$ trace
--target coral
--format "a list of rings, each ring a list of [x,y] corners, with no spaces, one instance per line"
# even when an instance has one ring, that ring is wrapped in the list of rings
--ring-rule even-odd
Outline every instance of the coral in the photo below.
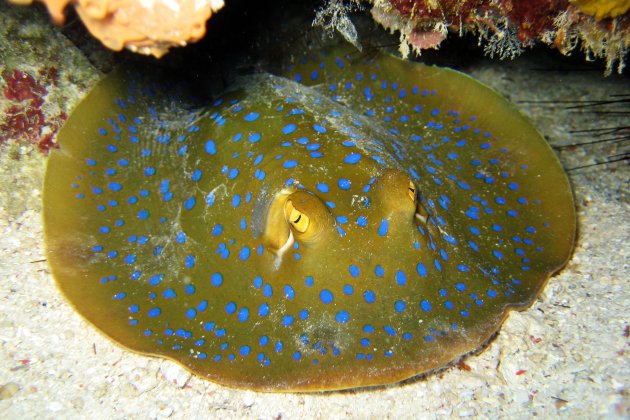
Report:
[[[606,18],[615,17],[626,13],[630,7],[630,0],[571,0],[571,3],[577,6],[579,10],[583,13],[594,16],[599,20]]]
[[[50,21],[46,13],[39,9],[17,7],[1,2],[0,10],[0,155],[14,146],[46,153],[50,148],[56,147],[56,132],[86,90],[100,78],[100,74],[91,64]]]
[[[49,67],[48,69],[40,71],[36,78],[31,74],[15,69],[10,71],[5,69],[2,73],[2,77],[5,86],[2,92],[4,97],[11,104],[4,110],[5,116],[4,120],[0,125],[0,145],[12,139],[21,139],[38,146],[40,150],[45,151],[54,146],[53,138],[54,134],[68,116],[63,112],[48,122],[42,109],[48,90],[43,86],[48,85],[56,86],[58,78],[56,67]]]
[[[205,35],[205,23],[213,13],[224,6],[223,0],[148,0],[144,1],[126,0],[39,0],[46,4],[55,23],[62,23],[64,19],[63,10],[71,2],[88,30],[108,48],[118,51],[124,48],[143,54],[161,57],[172,47],[185,45],[189,42],[196,42]],[[33,0],[9,0],[18,4],[28,4]]]
[[[358,35],[355,27],[348,15],[353,12],[360,9],[359,0],[350,0],[347,2],[343,0],[326,0],[324,6],[317,11],[315,18],[313,22],[313,26],[320,26],[331,37],[335,31],[340,33],[346,40],[361,51],[361,46],[358,40]]]
[[[554,46],[567,55],[580,44],[589,59],[594,57],[606,59],[606,73],[610,73],[615,67],[620,74],[623,70],[625,57],[630,44],[630,0],[369,0],[374,5],[371,12],[375,21],[391,31],[400,33],[402,56],[408,55],[410,47],[418,54],[424,49],[437,48],[449,30],[460,33],[469,32],[477,34],[480,45],[484,44],[484,51],[492,57],[513,58],[521,53],[525,48],[541,41]]]

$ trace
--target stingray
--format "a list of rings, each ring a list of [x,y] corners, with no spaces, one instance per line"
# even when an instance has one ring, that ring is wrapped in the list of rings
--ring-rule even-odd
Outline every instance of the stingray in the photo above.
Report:
[[[499,329],[509,310],[529,307],[552,274],[565,264],[572,250],[576,228],[573,198],[567,177],[552,150],[533,126],[497,93],[460,72],[403,61],[384,54],[368,56],[332,48],[289,66],[283,75],[259,74],[244,77],[217,99],[192,109],[184,96],[152,80],[146,72],[120,69],[105,77],[81,103],[58,134],[60,149],[51,151],[44,186],[44,220],[48,260],[59,288],[78,312],[102,332],[130,350],[174,360],[200,376],[227,386],[266,391],[319,391],[389,384],[439,368],[482,346]]]

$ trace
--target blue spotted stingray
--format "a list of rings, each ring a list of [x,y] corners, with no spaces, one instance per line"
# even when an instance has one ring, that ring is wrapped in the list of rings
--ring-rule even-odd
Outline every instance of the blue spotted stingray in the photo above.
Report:
[[[44,188],[45,230],[49,261],[58,285],[77,311],[104,333],[131,350],[172,359],[205,378],[230,386],[269,391],[315,391],[387,384],[438,368],[483,345],[499,328],[510,309],[528,307],[551,275],[570,257],[576,226],[571,188],[558,161],[540,134],[500,95],[459,72],[402,61],[386,55],[365,56],[332,49],[290,66],[283,77],[261,74],[244,77],[217,100],[195,109],[185,106],[186,100],[134,70],[118,70],[103,79],[77,108],[59,134],[60,149],[51,151]]]

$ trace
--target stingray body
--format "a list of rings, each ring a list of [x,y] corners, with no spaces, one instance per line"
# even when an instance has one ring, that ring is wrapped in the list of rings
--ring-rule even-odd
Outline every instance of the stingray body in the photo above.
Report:
[[[49,260],[59,287],[80,313],[111,338],[135,351],[171,358],[210,380],[231,386],[270,391],[336,389],[392,383],[441,366],[482,345],[498,329],[509,309],[529,306],[547,280],[569,257],[575,233],[574,207],[568,181],[554,154],[533,127],[497,94],[461,73],[402,61],[386,56],[366,57],[333,50],[307,58],[287,70],[286,78],[269,75],[248,76],[214,103],[192,111],[135,72],[118,71],[102,80],[72,115],[58,136],[61,148],[51,153],[44,189],[45,226]]]

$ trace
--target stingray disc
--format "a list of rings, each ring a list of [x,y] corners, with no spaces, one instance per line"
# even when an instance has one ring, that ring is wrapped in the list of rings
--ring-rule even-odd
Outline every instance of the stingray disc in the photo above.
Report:
[[[490,89],[460,73],[379,55],[371,58],[331,50],[290,67],[286,78],[269,75],[248,76],[216,101],[193,111],[178,93],[169,92],[142,72],[120,70],[104,78],[78,107],[59,133],[60,149],[51,151],[44,188],[44,215],[48,258],[59,287],[80,314],[111,338],[132,350],[175,360],[197,374],[225,385],[269,391],[338,389],[392,383],[442,366],[483,344],[499,328],[509,309],[529,306],[552,273],[564,265],[571,253],[576,227],[572,191],[559,162],[539,133],[506,101]]]

